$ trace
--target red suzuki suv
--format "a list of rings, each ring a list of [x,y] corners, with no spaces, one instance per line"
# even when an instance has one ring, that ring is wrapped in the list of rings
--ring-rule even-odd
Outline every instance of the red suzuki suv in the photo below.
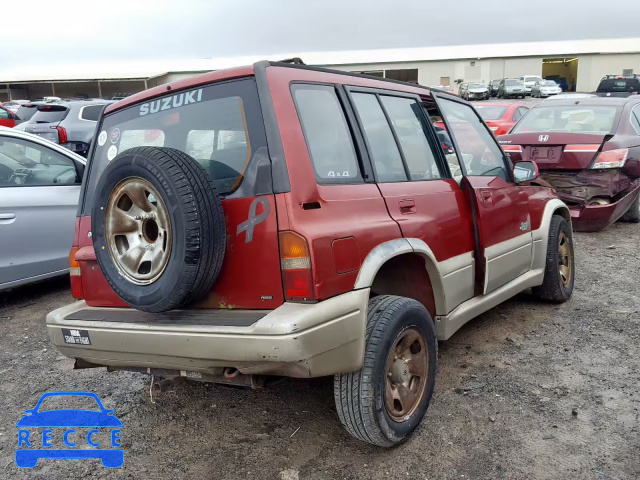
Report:
[[[260,62],[255,65],[205,74],[133,95],[106,109],[90,154],[70,261],[73,295],[79,300],[46,316],[51,341],[80,368],[103,366],[215,382],[257,386],[274,376],[311,377],[334,375],[337,413],[349,432],[361,440],[385,447],[402,442],[418,426],[428,407],[434,389],[438,339],[447,339],[469,320],[531,286],[542,299],[563,302],[571,297],[575,272],[569,209],[546,187],[534,184],[538,172],[531,161],[512,165],[474,109],[459,98],[415,85],[287,63]],[[442,117],[453,141],[445,153],[431,122]]]

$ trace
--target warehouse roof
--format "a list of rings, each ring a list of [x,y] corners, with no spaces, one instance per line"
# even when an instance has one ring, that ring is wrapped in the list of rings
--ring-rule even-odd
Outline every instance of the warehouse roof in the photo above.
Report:
[[[315,52],[302,52],[214,58],[206,59],[165,60],[141,62],[109,62],[74,64],[36,65],[11,69],[0,67],[0,84],[26,82],[79,81],[133,79],[148,79],[168,73],[210,71],[235,66],[251,64],[259,60],[267,59],[276,60],[293,57],[300,57],[309,65],[332,65],[330,66],[421,61],[539,56],[561,56],[587,54],[632,53],[640,53],[640,38],[512,43],[403,48],[366,50]]]

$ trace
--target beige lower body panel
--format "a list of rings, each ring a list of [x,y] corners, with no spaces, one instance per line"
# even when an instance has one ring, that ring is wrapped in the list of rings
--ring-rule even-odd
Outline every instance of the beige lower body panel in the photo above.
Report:
[[[67,357],[81,359],[96,365],[181,370],[213,374],[219,373],[221,367],[237,368],[241,373],[280,375],[295,377],[315,377],[355,371],[361,369],[364,353],[367,302],[369,298],[369,289],[360,289],[314,304],[286,304],[271,312],[249,327],[234,327],[199,325],[176,325],[76,320],[64,320],[69,314],[90,308],[83,302],[77,302],[50,313],[47,317],[47,330],[54,345]],[[62,328],[87,330],[91,341],[91,346],[64,343]]]

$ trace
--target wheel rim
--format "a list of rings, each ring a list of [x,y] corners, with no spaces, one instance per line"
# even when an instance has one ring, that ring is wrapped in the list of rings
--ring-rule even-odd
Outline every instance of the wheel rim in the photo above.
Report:
[[[395,422],[402,422],[408,420],[418,407],[424,395],[429,367],[428,349],[425,340],[418,329],[411,327],[402,331],[397,337],[389,354],[386,365],[385,390],[385,403],[388,414]]]
[[[106,241],[111,257],[120,273],[133,283],[139,285],[149,285],[160,277],[167,265],[171,251],[171,225],[167,208],[157,190],[147,181],[137,176],[120,182],[113,190],[109,199],[106,212],[105,233]]]
[[[572,264],[570,241],[567,235],[563,232],[561,232],[559,238],[558,245],[559,273],[562,284],[566,287],[568,286],[571,280]]]

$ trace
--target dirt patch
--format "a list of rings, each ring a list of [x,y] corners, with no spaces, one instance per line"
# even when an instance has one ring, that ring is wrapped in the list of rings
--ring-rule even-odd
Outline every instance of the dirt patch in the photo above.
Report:
[[[177,383],[150,402],[148,377],[130,373],[107,373],[104,369],[72,370],[73,362],[60,354],[50,345],[43,322],[46,312],[70,302],[66,279],[49,282],[0,294],[0,478],[152,478],[369,479],[407,478],[444,479],[636,479],[640,477],[640,225],[616,224],[602,233],[576,234],[577,275],[575,297],[565,305],[539,304],[526,292],[469,323],[449,341],[440,344],[438,377],[433,401],[420,430],[409,442],[393,450],[383,450],[354,441],[341,427],[333,403],[331,378],[308,381],[288,380],[260,391],[192,383]],[[32,470],[20,470],[12,463],[17,436],[15,424],[26,408],[32,408],[43,392],[62,389],[95,391],[123,422],[124,468],[115,471],[103,468],[98,460],[43,460]]]

